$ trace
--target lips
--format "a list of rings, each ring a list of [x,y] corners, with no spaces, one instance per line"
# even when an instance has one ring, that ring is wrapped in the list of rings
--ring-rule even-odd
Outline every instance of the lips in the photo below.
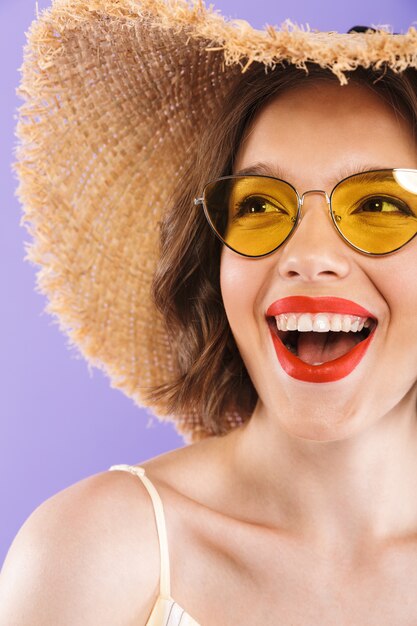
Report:
[[[377,318],[363,307],[352,301],[343,298],[327,297],[290,296],[276,301],[270,305],[266,312],[268,317],[290,312],[299,313],[305,312],[308,313],[334,313],[352,315],[363,317],[368,317],[377,322]]]
[[[290,296],[279,300],[271,304],[266,313],[267,319],[278,360],[286,373],[295,379],[311,382],[330,382],[338,380],[348,375],[360,362],[367,351],[374,336],[377,323],[377,318],[365,308],[352,301],[343,298],[327,297]],[[374,323],[370,334],[342,356],[318,365],[314,365],[304,362],[289,350],[280,339],[276,326],[274,316],[289,312],[294,313],[336,313],[370,318]]]

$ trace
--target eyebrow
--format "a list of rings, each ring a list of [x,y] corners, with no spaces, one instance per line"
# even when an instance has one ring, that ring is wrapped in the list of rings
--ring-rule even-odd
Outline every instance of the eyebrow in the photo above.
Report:
[[[271,164],[264,162],[257,162],[257,163],[242,169],[235,173],[234,175],[259,175],[270,176],[288,181],[289,175],[286,171],[277,164]],[[392,167],[383,167],[378,164],[365,164],[359,165],[355,164],[351,164],[345,166],[340,170],[329,181],[330,184],[334,184],[352,175],[360,174],[374,170],[392,170]],[[379,181],[392,179],[392,175],[381,172],[375,172],[371,180]]]

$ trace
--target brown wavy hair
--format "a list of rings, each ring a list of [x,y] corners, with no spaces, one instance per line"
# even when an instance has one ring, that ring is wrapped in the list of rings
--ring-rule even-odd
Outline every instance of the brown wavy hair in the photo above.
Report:
[[[147,394],[150,402],[162,400],[173,415],[198,414],[206,430],[197,437],[225,434],[234,426],[249,419],[255,407],[258,396],[238,350],[227,319],[220,290],[220,256],[222,244],[210,229],[201,206],[194,206],[194,198],[200,195],[205,184],[209,181],[232,173],[234,160],[246,129],[257,112],[272,98],[307,81],[339,81],[333,73],[314,64],[307,64],[307,71],[285,63],[268,73],[262,64],[253,63],[247,72],[243,73],[224,102],[221,110],[200,140],[196,159],[179,180],[172,205],[160,224],[160,255],[152,285],[152,294],[156,307],[164,317],[172,350],[177,360],[177,373],[173,380],[152,388]],[[417,71],[410,68],[398,74],[386,67],[377,70],[360,68],[346,74],[349,80],[368,86],[389,103],[396,113],[409,121],[414,135],[417,119]]]

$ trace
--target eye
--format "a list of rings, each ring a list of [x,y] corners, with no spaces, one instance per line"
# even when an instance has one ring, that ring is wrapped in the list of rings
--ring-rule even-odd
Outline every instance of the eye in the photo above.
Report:
[[[375,196],[365,200],[353,213],[363,212],[370,213],[382,213],[386,214],[389,213],[396,214],[400,213],[410,215],[414,215],[406,203],[398,198],[379,196]]]
[[[235,217],[240,217],[244,215],[251,214],[269,213],[273,212],[280,213],[285,212],[282,208],[277,206],[269,200],[265,198],[257,196],[249,196],[235,205]]]

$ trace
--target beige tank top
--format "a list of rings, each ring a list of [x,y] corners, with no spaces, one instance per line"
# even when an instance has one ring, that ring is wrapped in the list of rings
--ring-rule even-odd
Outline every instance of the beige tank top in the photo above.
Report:
[[[170,575],[169,554],[165,519],[162,502],[160,497],[154,485],[145,474],[145,468],[123,464],[110,466],[109,470],[120,470],[129,472],[140,478],[150,495],[153,505],[158,535],[160,552],[160,591],[148,618],[145,626],[202,626],[194,619],[171,597],[170,590]]]

